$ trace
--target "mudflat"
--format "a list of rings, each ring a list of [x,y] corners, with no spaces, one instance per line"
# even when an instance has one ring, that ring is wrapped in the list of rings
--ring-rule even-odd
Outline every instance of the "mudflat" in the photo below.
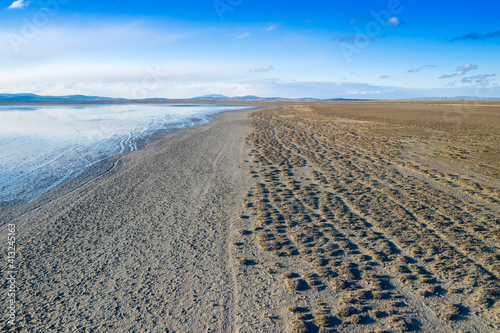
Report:
[[[412,331],[433,332],[494,332],[500,330],[500,104],[492,102],[289,102],[263,103],[264,109],[228,112],[217,116],[211,123],[158,138],[143,149],[121,157],[115,168],[91,182],[45,201],[43,206],[14,219],[18,235],[18,330],[32,332],[386,332]]]
[[[43,206],[11,221],[16,224],[17,242],[17,329],[6,324],[3,328],[31,332],[182,332],[232,331],[235,298],[234,275],[229,243],[231,223],[236,217],[244,191],[249,186],[246,167],[242,162],[249,154],[244,138],[251,130],[247,111],[241,112],[236,111],[219,115],[209,124],[181,131],[158,138],[141,150],[121,157],[115,168],[95,181],[86,180],[86,185],[54,198]],[[2,300],[6,299],[7,293],[2,291]]]

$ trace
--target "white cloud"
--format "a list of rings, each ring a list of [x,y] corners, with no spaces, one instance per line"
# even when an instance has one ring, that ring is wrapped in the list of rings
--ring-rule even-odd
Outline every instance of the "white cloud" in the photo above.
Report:
[[[10,63],[17,64],[28,62],[39,62],[43,59],[57,59],[71,57],[79,58],[81,54],[119,54],[120,51],[127,52],[130,45],[135,45],[137,49],[153,47],[162,47],[182,41],[194,35],[197,32],[183,31],[179,29],[173,29],[161,30],[140,22],[131,22],[129,23],[121,23],[97,25],[85,27],[76,27],[72,26],[58,27],[51,26],[43,29],[36,29],[30,36],[25,37],[22,29],[8,31],[0,28],[0,40],[5,41],[0,44],[0,54],[2,54],[2,63],[0,69]]]
[[[472,65],[469,63],[465,64],[467,65],[459,66],[457,69],[457,75],[462,75],[469,71],[477,69],[479,67],[476,65]]]
[[[251,69],[250,72],[268,72],[274,70],[274,68],[273,67],[268,65],[269,66],[267,66],[260,68]]]
[[[76,63],[72,61],[63,61],[59,60],[35,65],[10,68],[4,72],[0,67],[0,93],[18,93],[31,92],[46,95],[69,95],[73,94],[94,95],[127,98],[151,98],[155,97],[184,98],[215,93],[230,94],[229,87],[251,74],[242,75],[246,66],[235,64],[205,64],[182,61],[167,61],[156,63],[131,61],[127,62],[104,62],[88,61],[84,63]]]
[[[30,1],[20,0],[16,0],[7,8],[10,9],[23,9],[29,5],[30,3]]]
[[[404,22],[400,21],[397,17],[392,17],[387,23],[388,26],[397,26],[403,23]]]
[[[208,68],[200,64],[188,63],[166,63],[158,70],[159,74],[151,75],[151,71],[145,67],[132,65],[102,64],[101,66],[89,65],[75,70],[69,63],[63,66],[59,63],[38,68],[26,68],[16,71],[9,77],[0,76],[0,87],[5,86],[2,93],[14,93],[31,92],[43,95],[63,95],[78,94],[127,98],[150,98],[154,97],[183,98],[212,94],[221,94],[229,96],[253,95],[265,97],[279,97],[298,98],[303,97],[326,98],[380,98],[387,99],[448,96],[474,96],[476,87],[472,85],[453,88],[433,88],[423,89],[376,85],[356,82],[283,80],[276,79],[246,80],[234,74],[238,72],[238,66],[219,65]],[[491,96],[498,96],[499,90],[492,91]],[[157,71],[157,67],[152,67],[153,73]]]
[[[351,90],[344,93],[351,95],[360,95],[375,94],[379,94],[382,92],[378,90],[372,91],[367,91]]]
[[[237,37],[239,39],[247,38],[251,36],[251,33],[247,32],[246,32],[242,34]]]
[[[474,75],[476,76],[463,77],[461,81],[464,84],[479,84],[483,86],[487,86],[493,83],[493,79],[496,75],[496,73],[492,73],[494,74]]]
[[[352,44],[361,43],[372,40],[373,39],[377,37],[374,35],[338,35],[333,38],[334,43],[335,42],[343,42]]]
[[[380,98],[379,96],[383,94],[387,95],[395,87],[375,86],[364,83],[328,81],[307,81],[289,80],[267,79],[261,80],[253,80],[238,83],[254,87],[247,92],[248,94],[266,97],[283,97],[298,98],[302,97],[325,98],[336,98],[340,97],[347,98]]]
[[[407,73],[413,73],[418,72],[424,69],[431,68],[435,68],[438,66],[430,65],[426,65],[416,68],[408,70]]]
[[[277,29],[277,25],[272,24],[265,30],[270,31],[272,31]]]
[[[474,70],[475,70],[479,67],[477,65],[473,65],[469,63],[466,64],[461,66],[458,66],[455,73],[453,74],[446,74],[439,77],[439,79],[444,79],[451,78],[464,75],[468,72]]]

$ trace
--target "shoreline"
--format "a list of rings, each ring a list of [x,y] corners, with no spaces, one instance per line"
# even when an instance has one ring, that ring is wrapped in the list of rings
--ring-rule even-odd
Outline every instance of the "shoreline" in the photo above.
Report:
[[[410,109],[397,104],[352,105],[311,103],[304,105],[291,104],[215,114],[210,123],[155,137],[143,149],[123,155],[114,169],[16,220],[17,317],[18,326],[35,331],[51,330],[60,332],[125,331],[158,332],[342,332],[383,331],[488,332],[500,329],[498,219],[500,211],[500,165],[494,154],[500,151],[498,111],[482,108],[456,126],[442,117],[443,107],[413,105]],[[6,292],[0,294],[0,303],[7,304]]]
[[[129,151],[124,153],[109,156],[89,167],[76,176],[67,178],[57,185],[45,191],[37,197],[30,200],[23,200],[7,202],[1,202],[0,209],[0,228],[6,224],[33,210],[38,209],[55,200],[72,192],[80,187],[84,186],[88,183],[100,178],[103,174],[109,172],[111,168],[117,167],[121,158],[132,152]],[[176,128],[165,130],[159,130],[153,133],[148,139],[143,142],[138,143],[137,150],[141,150],[154,141],[176,133],[183,130],[188,130],[193,127],[202,126],[208,124],[196,124],[187,128]],[[209,120],[209,124],[219,116],[228,112],[233,112],[236,110],[230,110],[215,114],[206,116]],[[255,106],[246,110],[258,110],[262,106]],[[72,103],[57,103],[61,105],[68,105]],[[98,103],[101,104],[110,104],[108,103]]]
[[[157,137],[140,150],[121,156],[119,166],[98,179],[50,201],[40,208],[30,211],[16,219],[18,254],[18,281],[23,284],[18,296],[19,310],[16,321],[19,327],[29,327],[34,330],[51,327],[59,331],[81,330],[90,327],[98,329],[157,331],[158,327],[172,327],[167,314],[192,318],[194,331],[205,331],[211,327],[217,331],[229,331],[232,299],[232,262],[226,245],[230,227],[230,220],[234,218],[244,191],[250,185],[250,178],[242,161],[248,153],[243,137],[250,132],[248,115],[256,109],[225,112],[215,115],[210,123],[185,129]],[[185,300],[186,295],[194,295],[197,290],[203,291],[203,307],[197,298]],[[219,318],[214,322],[196,319],[209,315]],[[187,263],[193,267],[186,271],[181,269]],[[181,314],[191,308],[190,317]],[[211,301],[219,303],[220,307],[211,305]],[[169,290],[174,286],[182,291]],[[136,316],[143,318],[137,322]]]

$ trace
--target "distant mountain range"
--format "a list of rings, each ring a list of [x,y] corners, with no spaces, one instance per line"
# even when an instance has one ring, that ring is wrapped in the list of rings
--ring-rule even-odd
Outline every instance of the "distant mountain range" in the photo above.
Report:
[[[222,101],[232,101],[230,100],[237,101],[275,101],[286,100],[290,101],[295,100],[305,101],[310,100],[317,100],[319,101],[323,99],[309,98],[300,98],[294,99],[278,97],[262,97],[251,95],[233,97],[223,96],[225,95],[211,94],[213,95],[208,95],[192,98],[187,100],[191,100],[208,101],[206,100],[215,101],[219,100]],[[347,99],[338,98],[334,99],[327,99],[332,101],[335,100],[349,100]],[[358,100],[360,99],[355,99]]]
[[[139,99],[129,100],[129,99],[79,95],[59,96],[44,96],[28,93],[23,94],[0,94],[0,103],[24,103],[47,102],[129,102],[153,102],[186,101],[366,101],[370,99],[352,99],[336,98],[328,99],[306,98],[299,98],[295,99],[275,97],[262,97],[250,95],[244,96],[231,97],[215,94],[202,96],[186,99],[173,99],[159,98]],[[459,96],[457,97],[425,97],[409,99],[407,100],[431,100],[500,100],[500,98],[481,98],[466,96]]]
[[[486,98],[467,96],[458,96],[454,97],[427,97],[413,98],[408,100],[413,100],[417,101],[421,100],[426,101],[443,101],[464,100],[473,100],[494,101],[499,101],[500,99],[500,98]]]
[[[28,93],[23,94],[0,94],[0,102],[82,102],[124,102],[128,101],[137,102],[151,102],[186,101],[269,101],[292,100],[312,101],[321,99],[310,98],[290,99],[289,98],[273,97],[269,98],[250,95],[244,96],[231,97],[215,94],[208,95],[185,99],[171,99],[161,98],[135,99],[131,100],[122,98],[113,98],[94,96],[77,95],[61,96],[44,96]],[[358,99],[348,99],[336,98],[334,99],[328,99],[328,101],[355,100],[360,100]]]
[[[104,97],[90,96],[79,95],[59,96],[42,96],[34,94],[27,93],[23,94],[0,94],[0,102],[57,102],[92,101],[113,101],[119,99],[108,98]]]

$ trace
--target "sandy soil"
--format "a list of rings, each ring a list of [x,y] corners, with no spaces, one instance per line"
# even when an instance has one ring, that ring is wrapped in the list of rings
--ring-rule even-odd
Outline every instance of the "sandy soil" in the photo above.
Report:
[[[121,157],[114,169],[64,195],[70,185],[40,199],[41,207],[15,219],[18,232],[19,294],[18,330],[28,332],[495,332],[500,330],[500,105],[496,103],[472,104],[408,102],[325,102],[319,103],[266,103],[274,109],[258,111],[238,111],[219,115],[212,123],[158,138],[144,149]],[[20,205],[0,215],[6,221],[30,206]],[[5,304],[5,284],[0,304]]]
[[[124,156],[113,171],[71,193],[54,200],[42,207],[15,220],[18,235],[17,248],[19,266],[17,280],[20,289],[18,293],[18,329],[23,332],[227,332],[234,331],[235,301],[234,261],[228,245],[231,226],[237,214],[244,191],[251,183],[242,160],[248,157],[248,148],[243,139],[251,130],[247,111],[227,113],[217,116],[212,123],[177,132],[154,141],[144,149]],[[7,293],[2,292],[2,305]]]
[[[250,249],[259,248],[268,255],[257,255],[257,260],[276,285],[287,291],[280,306],[273,307],[276,325],[272,331],[313,332],[387,332],[410,331],[439,332],[497,332],[500,328],[500,223],[499,188],[500,108],[476,106],[467,117],[448,119],[455,109],[451,104],[428,105],[421,103],[312,103],[282,107],[279,111],[262,111],[253,115],[254,132],[246,139],[252,147],[250,169],[255,181],[243,203],[251,225],[243,234],[253,234]],[[250,251],[248,258],[253,259],[255,254]]]

